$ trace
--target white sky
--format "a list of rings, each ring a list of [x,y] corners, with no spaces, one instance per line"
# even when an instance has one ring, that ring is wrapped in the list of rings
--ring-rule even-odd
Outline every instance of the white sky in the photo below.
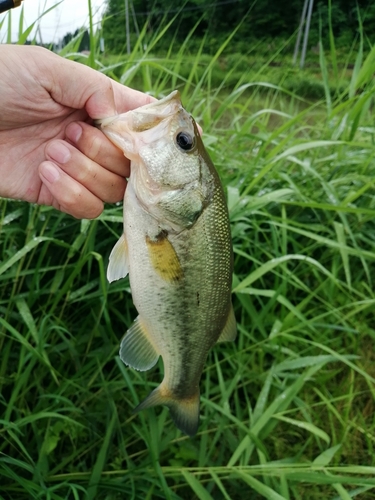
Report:
[[[40,30],[43,43],[58,42],[65,34],[69,32],[73,33],[76,29],[89,24],[88,7],[88,0],[63,0],[60,4],[50,12],[41,18],[36,24],[40,23]],[[49,8],[59,3],[59,0],[23,0],[22,4],[24,11],[24,30],[39,18],[40,14],[44,12]],[[12,41],[18,41],[19,21],[22,7],[11,9]],[[92,10],[94,17],[94,22],[99,22],[106,3],[106,0],[91,0]],[[0,42],[6,42],[8,30],[8,19],[5,19],[1,27],[1,23],[5,16],[10,15],[6,13],[0,15]],[[32,40],[36,32],[36,26],[27,39]],[[37,34],[37,41],[40,42],[39,34]]]

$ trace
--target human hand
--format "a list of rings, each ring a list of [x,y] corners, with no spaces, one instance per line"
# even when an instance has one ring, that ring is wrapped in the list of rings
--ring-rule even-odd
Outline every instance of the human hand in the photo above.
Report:
[[[0,49],[0,84],[1,88],[0,105],[0,196],[41,204],[50,205],[77,218],[95,218],[103,211],[103,202],[116,202],[122,200],[129,172],[129,162],[117,148],[97,129],[92,124],[92,120],[110,116],[144,105],[152,101],[152,97],[119,84],[102,74],[86,66],[60,57],[41,47],[2,45]]]

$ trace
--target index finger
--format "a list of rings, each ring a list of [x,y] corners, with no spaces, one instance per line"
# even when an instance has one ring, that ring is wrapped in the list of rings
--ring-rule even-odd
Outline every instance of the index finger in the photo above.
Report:
[[[144,93],[130,88],[112,80],[112,87],[113,89],[116,108],[118,114],[126,112],[145,105],[155,101],[156,99],[150,95]]]
[[[39,47],[33,47],[26,53],[35,59],[36,77],[54,100],[61,105],[75,109],[85,109],[91,118],[97,119],[115,115],[147,104],[153,101],[153,97],[120,84],[102,73],[82,64],[66,59]],[[21,48],[17,52],[23,52]]]

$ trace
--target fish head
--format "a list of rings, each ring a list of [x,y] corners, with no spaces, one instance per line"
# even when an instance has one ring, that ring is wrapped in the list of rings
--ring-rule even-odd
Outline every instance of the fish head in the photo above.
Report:
[[[159,218],[164,217],[168,218],[170,211],[178,214],[173,216],[181,225],[189,226],[196,220],[212,192],[212,177],[207,166],[208,156],[204,148],[196,122],[193,118],[182,106],[179,91],[174,91],[165,98],[116,116],[100,120],[99,125],[104,134],[118,147],[123,151],[125,156],[131,160],[131,169],[130,182],[138,199],[146,209]],[[178,213],[185,211],[181,218]]]
[[[179,91],[174,91],[165,98],[116,116],[96,121],[104,134],[118,147],[123,151],[124,155],[134,163],[133,167],[142,164],[148,171],[150,178],[161,186],[171,186],[184,184],[197,177],[198,171],[195,159],[189,160],[189,157],[196,156],[200,135],[195,121],[185,110],[182,106]]]

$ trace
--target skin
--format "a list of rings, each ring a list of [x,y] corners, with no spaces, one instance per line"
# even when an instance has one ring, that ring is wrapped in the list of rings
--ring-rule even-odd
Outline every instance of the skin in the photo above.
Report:
[[[0,153],[0,197],[18,199],[39,204],[50,205],[77,218],[96,218],[103,210],[105,202],[116,202],[123,199],[130,167],[129,162],[117,148],[92,124],[93,120],[125,112],[152,102],[154,98],[119,84],[102,74],[88,67],[60,57],[41,47],[2,45],[0,49]]]

